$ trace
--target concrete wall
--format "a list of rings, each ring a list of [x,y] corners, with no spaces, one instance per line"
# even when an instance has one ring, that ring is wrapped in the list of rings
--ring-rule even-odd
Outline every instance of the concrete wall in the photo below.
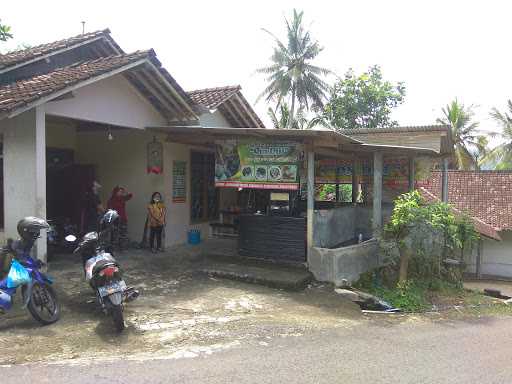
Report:
[[[155,191],[161,192],[164,197],[167,209],[166,246],[185,242],[187,238],[187,231],[191,228],[200,229],[203,237],[208,235],[209,227],[208,223],[190,225],[190,146],[172,143],[164,143],[164,175],[146,174],[146,145],[152,140],[154,135],[144,131],[117,132],[113,141],[108,141],[105,135],[86,133],[78,135],[79,143],[77,147],[76,157],[77,163],[88,164],[95,164],[97,168],[97,177],[103,188],[101,195],[102,201],[106,204],[114,187],[119,184],[126,188],[135,195],[127,204],[127,211],[129,223],[129,235],[132,240],[141,241],[142,234],[147,213],[147,207],[151,194]],[[173,160],[183,160],[187,162],[187,183],[186,188],[187,198],[185,203],[172,203],[172,170]],[[163,142],[164,136],[157,138]]]
[[[332,248],[346,241],[356,238],[361,233],[365,239],[372,237],[372,205],[348,205],[340,208],[325,210],[316,210],[314,220],[314,243],[316,247],[328,248]],[[384,224],[389,220],[393,207],[389,204],[382,204],[383,218]]]
[[[512,231],[504,231],[500,233],[503,241],[497,241],[484,238],[481,259],[481,274],[484,275],[512,278]],[[477,250],[475,245],[473,250],[465,255],[465,260],[467,264],[467,272],[472,273],[476,273]]]
[[[77,137],[76,130],[74,125],[71,121],[67,122],[55,122],[46,120],[46,146],[50,148],[54,148],[67,149],[75,150],[77,145]]]
[[[73,98],[49,102],[46,106],[47,114],[121,126],[142,129],[147,126],[164,125],[165,120],[144,97],[140,95],[122,75],[117,75],[73,91]]]
[[[308,267],[317,280],[332,283],[338,286],[343,284],[343,280],[352,283],[358,280],[361,274],[378,267],[379,263],[378,242],[374,238],[359,244],[340,248],[332,249],[313,247],[310,258],[308,256]]]
[[[0,129],[3,138],[4,178],[5,237],[18,238],[16,226],[18,221],[25,216],[37,216],[46,219],[46,178],[45,155],[45,115],[44,106],[40,106],[10,119],[0,120]],[[46,233],[42,233],[41,239],[37,243],[36,251],[38,257],[44,260],[46,256]]]
[[[356,235],[356,212],[359,208],[352,205],[348,205],[340,208],[325,210],[316,210],[314,214],[314,243],[315,247],[327,248],[331,248],[336,246],[355,237]]]
[[[199,117],[201,126],[206,128],[209,127],[229,127],[231,126],[219,110],[217,110],[212,113],[209,112],[201,114]]]

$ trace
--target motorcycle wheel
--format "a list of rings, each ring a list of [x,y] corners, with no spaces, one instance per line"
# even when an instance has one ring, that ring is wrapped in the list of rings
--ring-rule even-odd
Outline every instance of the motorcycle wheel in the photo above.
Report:
[[[124,318],[122,305],[112,305],[110,309],[110,310],[116,330],[119,332],[123,331],[125,328]]]
[[[28,305],[28,309],[32,316],[39,322],[44,325],[48,325],[54,323],[60,319],[60,306],[57,299],[57,296],[54,290],[49,284],[36,282],[33,286],[31,296]]]

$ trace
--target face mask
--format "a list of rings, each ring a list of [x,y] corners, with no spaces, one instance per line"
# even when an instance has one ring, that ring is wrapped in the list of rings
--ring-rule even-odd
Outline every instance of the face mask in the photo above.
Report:
[[[153,202],[156,203],[160,202],[160,198],[155,198],[154,197]]]

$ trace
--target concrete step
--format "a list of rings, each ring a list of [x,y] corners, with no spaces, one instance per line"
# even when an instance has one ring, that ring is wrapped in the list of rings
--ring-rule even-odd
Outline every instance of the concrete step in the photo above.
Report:
[[[297,291],[302,290],[312,281],[313,277],[311,273],[304,268],[291,266],[285,266],[262,262],[258,263],[251,261],[244,261],[241,259],[237,259],[233,262],[223,261],[216,259],[207,259],[199,271],[213,277],[223,278],[250,283],[257,284],[280,289]]]

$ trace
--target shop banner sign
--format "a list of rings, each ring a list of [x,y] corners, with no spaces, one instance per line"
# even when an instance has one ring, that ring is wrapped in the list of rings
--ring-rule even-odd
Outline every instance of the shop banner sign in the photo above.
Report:
[[[186,200],[186,161],[177,161],[173,161],[172,178],[173,185],[172,186],[172,203],[184,203]]]
[[[242,141],[232,140],[216,142],[215,171],[215,187],[225,187],[261,189],[295,190],[299,189],[299,166],[302,155],[302,145],[298,143],[285,141],[262,141],[246,140]]]
[[[349,159],[324,159],[316,161],[315,178],[315,183],[320,184],[343,184],[352,182],[353,160]],[[383,184],[389,187],[398,187],[408,184],[409,162],[407,158],[385,158],[383,162]],[[372,182],[373,172],[372,161],[364,161],[356,168],[356,172],[359,182],[365,184]]]

